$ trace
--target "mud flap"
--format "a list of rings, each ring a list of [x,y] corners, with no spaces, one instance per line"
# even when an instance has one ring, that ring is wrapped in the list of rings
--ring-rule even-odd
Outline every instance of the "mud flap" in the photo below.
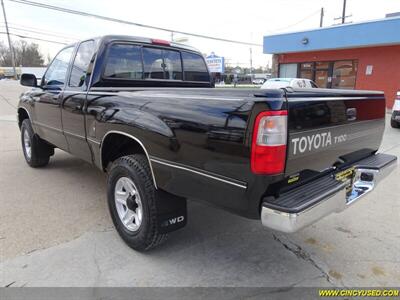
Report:
[[[157,219],[158,229],[160,233],[166,233],[174,231],[184,227],[187,222],[187,210],[186,199],[181,197],[176,196],[162,190],[158,189],[156,192],[156,197],[158,214]]]

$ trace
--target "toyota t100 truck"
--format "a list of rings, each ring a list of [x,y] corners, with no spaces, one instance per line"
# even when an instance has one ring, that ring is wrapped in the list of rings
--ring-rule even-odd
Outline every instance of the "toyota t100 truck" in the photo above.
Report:
[[[139,251],[148,250],[164,241],[168,233],[184,226],[187,220],[186,199],[197,199],[250,219],[259,219],[265,227],[285,232],[295,232],[332,213],[342,211],[368,194],[396,167],[397,157],[377,152],[381,142],[385,124],[385,98],[383,93],[372,91],[313,89],[215,89],[201,52],[187,46],[160,40],[125,36],[106,36],[84,41],[66,47],[57,54],[39,84],[34,75],[22,74],[21,84],[33,88],[20,96],[18,115],[23,151],[27,164],[34,168],[46,166],[56,147],[66,151],[92,164],[107,174],[107,199],[112,220],[119,234],[128,245]]]

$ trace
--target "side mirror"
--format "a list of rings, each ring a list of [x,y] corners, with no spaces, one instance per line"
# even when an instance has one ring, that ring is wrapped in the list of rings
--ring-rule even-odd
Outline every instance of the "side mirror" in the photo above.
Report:
[[[20,80],[20,84],[24,86],[37,87],[37,80],[36,76],[32,74],[28,74],[24,73],[23,75],[22,73]]]

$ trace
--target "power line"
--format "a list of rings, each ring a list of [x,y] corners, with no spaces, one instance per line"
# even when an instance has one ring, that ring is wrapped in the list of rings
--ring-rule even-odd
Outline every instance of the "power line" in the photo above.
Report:
[[[58,44],[67,45],[67,43],[60,42],[58,41],[43,39],[42,38],[26,36],[14,33],[9,33],[10,35],[18,37],[24,39],[28,39],[41,41],[46,42]],[[0,34],[7,34],[7,32],[0,32]]]
[[[44,32],[42,32],[34,30],[20,28],[12,26],[9,26],[9,28],[15,30],[19,31],[23,31],[24,33],[28,32],[29,33],[37,33],[35,34],[50,36],[59,37],[61,37],[56,35],[51,34]],[[68,41],[68,37],[66,41],[71,43],[77,40],[74,40]],[[66,38],[62,37],[61,38],[65,39]],[[4,27],[2,26],[0,26],[0,27]]]
[[[76,41],[80,39],[76,38],[73,37],[60,34],[52,33],[49,31],[44,30],[31,27],[23,26],[10,23],[8,23],[10,28],[17,30],[18,30],[41,34],[61,38],[68,40]],[[3,22],[0,22],[0,27],[2,26],[1,23]]]
[[[36,27],[30,26],[32,25],[27,25],[10,22],[8,22],[9,25],[16,26],[20,27],[25,28],[31,29],[38,30],[45,32],[49,32],[49,33],[61,35],[67,38],[72,39],[79,40],[80,38],[80,37],[73,35],[69,35],[71,34],[66,35],[65,32],[53,31],[49,31],[51,30]]]
[[[319,9],[314,12],[298,21],[297,22],[287,26],[277,29],[270,33],[275,33],[280,31],[288,29],[297,25],[303,22],[312,17],[318,13],[320,13],[320,9]],[[14,0],[10,0],[8,1],[12,1]]]
[[[238,44],[262,47],[262,44],[259,44],[228,39],[216,37],[209,36],[195,33],[191,33],[182,31],[149,25],[118,19],[104,16],[90,13],[61,7],[33,1],[23,0],[7,0],[9,1],[21,4],[53,10],[62,12],[81,16],[90,17],[107,21],[112,22],[129,25],[158,30],[167,32],[172,33],[177,33],[190,36],[207,39]]]

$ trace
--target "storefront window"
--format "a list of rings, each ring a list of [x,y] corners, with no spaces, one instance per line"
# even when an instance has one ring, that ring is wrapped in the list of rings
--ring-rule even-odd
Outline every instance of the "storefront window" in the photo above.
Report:
[[[300,78],[303,78],[313,80],[313,71],[311,70],[301,70],[300,74]]]
[[[302,63],[301,65],[301,69],[304,70],[312,70],[313,68],[313,64],[312,62],[310,63]]]
[[[279,71],[279,77],[288,78],[293,78],[297,77],[297,64],[295,63],[291,64],[280,64]]]
[[[327,69],[329,68],[330,62],[316,62],[316,69]]]
[[[334,62],[333,69],[332,84],[332,88],[350,89],[354,89],[356,81],[357,67],[357,61],[353,61],[349,60],[351,61],[338,61]]]
[[[300,66],[300,78],[303,78],[313,80],[314,74],[313,65],[315,64],[311,62],[309,63],[302,63]]]
[[[315,65],[315,75],[314,80],[318,87],[323,88],[328,88],[330,83],[329,73],[331,62],[316,62]]]
[[[329,81],[328,80],[328,70],[316,70],[315,75],[315,82],[319,88],[328,88]]]
[[[355,89],[356,82],[357,68],[358,64],[357,60],[344,60],[342,61],[328,61],[306,62],[295,64],[280,64],[280,69],[279,71],[280,77],[296,77],[313,80],[319,88]]]

